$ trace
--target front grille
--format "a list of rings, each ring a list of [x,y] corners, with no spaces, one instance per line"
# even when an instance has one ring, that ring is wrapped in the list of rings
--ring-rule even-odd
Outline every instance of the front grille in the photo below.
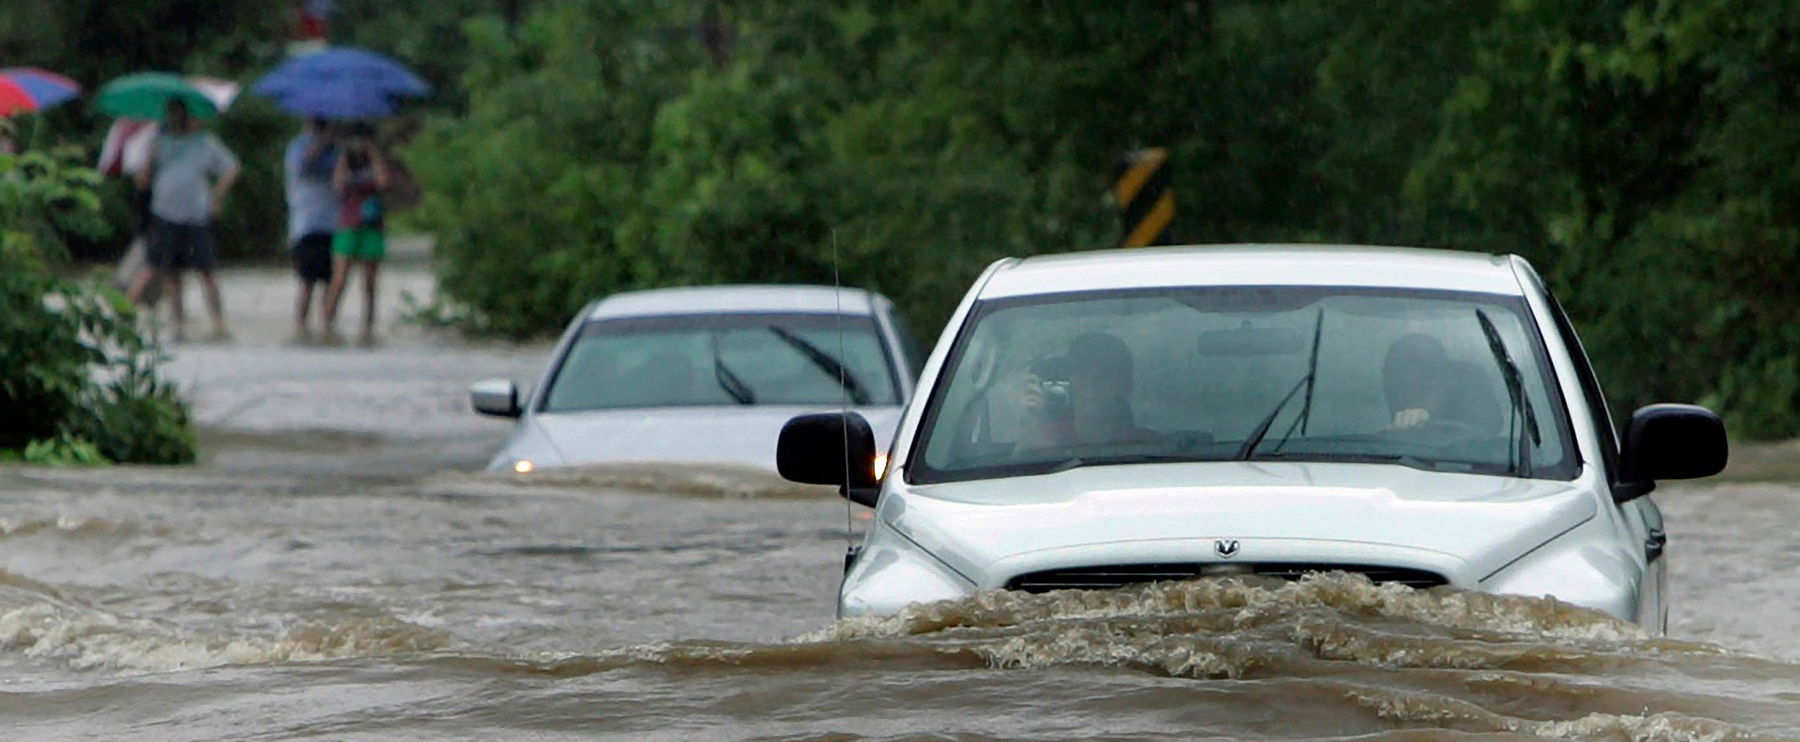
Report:
[[[1007,589],[1037,593],[1063,589],[1106,589],[1147,582],[1186,580],[1210,574],[1248,573],[1287,580],[1296,580],[1309,573],[1339,571],[1364,574],[1374,583],[1398,582],[1414,588],[1427,588],[1448,583],[1441,575],[1429,571],[1400,567],[1349,564],[1289,563],[1160,563],[1067,568],[1027,573],[1013,577],[1006,584]]]

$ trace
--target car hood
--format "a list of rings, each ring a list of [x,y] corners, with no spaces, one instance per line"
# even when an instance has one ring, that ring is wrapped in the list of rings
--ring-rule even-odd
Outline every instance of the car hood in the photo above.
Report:
[[[1457,584],[1473,584],[1534,548],[1596,515],[1595,497],[1569,482],[1424,471],[1386,464],[1211,462],[1088,467],[1038,476],[916,486],[906,496],[882,498],[882,521],[978,584],[993,588],[1014,573],[1089,565],[1165,561],[1224,561],[1213,553],[1214,539],[1239,540],[1238,561],[1354,563],[1384,556],[1440,569]]]
[[[774,472],[777,440],[784,424],[794,416],[830,410],[803,406],[738,406],[722,407],[651,408],[536,414],[531,421],[559,453],[562,465],[571,466],[633,462],[690,462],[747,465]],[[886,450],[899,420],[899,407],[870,407],[853,409],[867,418],[876,434],[879,450]]]

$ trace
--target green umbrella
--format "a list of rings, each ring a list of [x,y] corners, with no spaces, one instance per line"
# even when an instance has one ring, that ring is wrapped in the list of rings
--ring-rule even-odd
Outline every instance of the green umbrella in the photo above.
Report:
[[[158,120],[163,118],[165,106],[172,100],[179,99],[185,103],[191,115],[197,118],[210,118],[217,115],[219,109],[204,93],[181,76],[167,73],[145,72],[127,75],[110,81],[100,89],[96,104],[101,112],[114,116]]]

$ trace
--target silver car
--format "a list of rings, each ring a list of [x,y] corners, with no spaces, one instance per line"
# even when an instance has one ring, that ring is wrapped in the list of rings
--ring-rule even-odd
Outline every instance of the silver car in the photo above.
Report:
[[[924,369],[918,395],[903,416],[885,477],[865,475],[878,448],[870,424],[854,413],[800,416],[782,431],[781,473],[793,480],[838,485],[851,500],[875,507],[875,516],[841,583],[840,615],[894,613],[910,603],[958,598],[980,591],[1086,589],[1218,575],[1257,575],[1290,579],[1321,571],[1356,571],[1376,582],[1555,597],[1659,630],[1666,625],[1664,524],[1650,493],[1656,480],[1708,476],[1724,467],[1727,445],[1721,421],[1705,408],[1654,404],[1632,414],[1621,443],[1592,369],[1566,316],[1526,260],[1512,256],[1406,249],[1315,246],[1225,246],[1100,252],[999,260],[970,289]]]
[[[849,408],[873,423],[885,442],[913,388],[919,357],[908,330],[886,297],[858,289],[779,285],[690,287],[620,293],[588,305],[567,327],[538,386],[522,403],[515,383],[502,379],[479,381],[470,392],[477,412],[519,420],[508,442],[493,458],[488,469],[525,473],[546,468],[600,464],[676,462],[744,466],[773,471],[775,444],[783,423],[798,413]]]

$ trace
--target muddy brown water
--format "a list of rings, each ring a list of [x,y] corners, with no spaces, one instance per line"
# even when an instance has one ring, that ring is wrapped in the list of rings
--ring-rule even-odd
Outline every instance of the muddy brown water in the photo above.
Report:
[[[475,473],[506,429],[466,413],[465,384],[484,375],[531,379],[542,366],[544,347],[466,345],[395,327],[375,350],[304,347],[285,342],[285,277],[274,271],[227,272],[228,304],[243,314],[232,344],[177,346],[169,370],[194,400],[207,455],[197,468],[0,468],[0,725],[6,739],[501,739],[994,740],[1271,738],[1687,740],[1800,736],[1800,486],[1740,480],[1666,487],[1655,495],[1669,516],[1673,621],[1665,638],[1553,600],[1381,587],[1341,574],[1294,583],[1223,580],[1035,596],[994,592],[881,620],[832,620],[848,517],[842,501],[683,471],[529,478]],[[429,280],[397,263],[393,285],[429,291]]]

